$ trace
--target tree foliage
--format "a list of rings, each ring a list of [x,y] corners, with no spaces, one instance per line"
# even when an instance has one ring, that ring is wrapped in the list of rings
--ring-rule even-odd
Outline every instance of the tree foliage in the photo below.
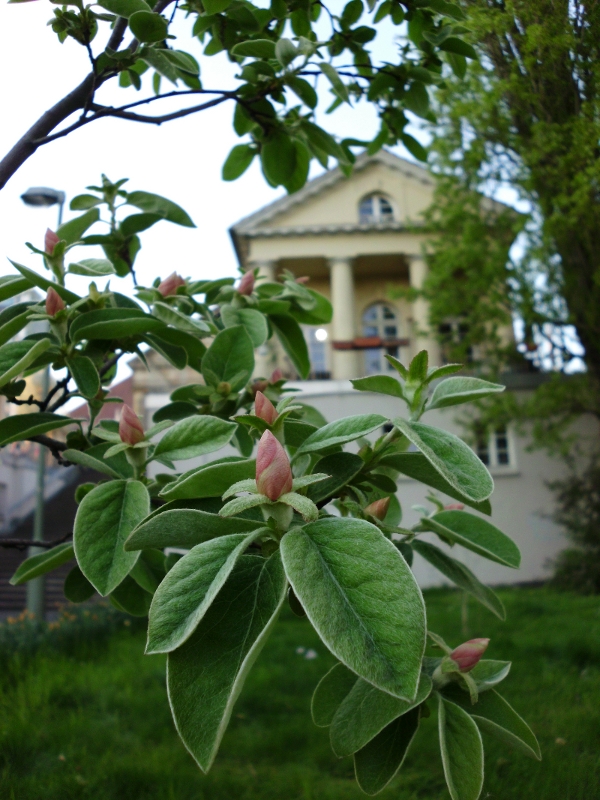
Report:
[[[515,316],[521,320],[520,355],[512,354],[513,364],[528,358],[538,368],[569,372],[574,359],[581,355],[586,371],[577,390],[562,391],[554,380],[540,389],[535,400],[519,409],[515,405],[509,412],[531,420],[543,408],[555,431],[584,411],[600,416],[600,258],[596,241],[600,223],[598,196],[600,161],[598,156],[600,84],[599,60],[600,10],[596,4],[542,0],[466,0],[462,4],[481,59],[461,78],[450,78],[436,93],[435,168],[442,175],[430,220],[439,237],[432,247],[431,274],[427,285],[434,323],[451,314],[464,322],[462,342],[458,343],[458,355],[480,351],[497,371],[511,357],[498,331]],[[509,186],[520,200],[520,213],[481,200],[480,191],[494,192]],[[519,249],[509,254],[510,245],[518,234]]]

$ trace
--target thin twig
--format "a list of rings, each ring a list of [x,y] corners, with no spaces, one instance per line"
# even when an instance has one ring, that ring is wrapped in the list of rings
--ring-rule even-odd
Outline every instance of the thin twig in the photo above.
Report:
[[[53,456],[61,466],[71,466],[73,463],[63,459],[61,454],[68,449],[68,445],[43,434],[33,436],[28,438],[27,441],[35,442],[49,449]]]
[[[101,377],[103,376],[116,364],[123,354],[123,352],[116,354],[110,359],[100,368],[99,373]]]
[[[68,533],[61,537],[53,540],[47,541],[13,538],[4,538],[0,537],[0,547],[7,548],[11,548],[19,550],[25,550],[31,547],[37,547],[46,549],[50,549],[69,540],[73,534],[71,530]]]
[[[56,393],[62,389],[64,390],[68,384],[71,379],[70,371],[69,373],[68,371],[66,377],[57,382],[54,386],[49,392],[42,404],[40,406],[40,410],[47,410],[49,404],[52,399]]]

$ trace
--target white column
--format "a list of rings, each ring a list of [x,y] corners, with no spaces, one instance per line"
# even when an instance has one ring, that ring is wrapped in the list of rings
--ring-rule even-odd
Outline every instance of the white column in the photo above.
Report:
[[[333,342],[351,342],[355,337],[355,299],[354,280],[352,262],[351,258],[333,258],[329,260],[330,273],[331,299],[333,309],[332,330]],[[339,380],[360,377],[360,372],[358,354],[356,350],[340,350],[332,349],[332,377]]]
[[[253,375],[254,378],[269,378],[272,373],[278,366],[283,366],[279,363],[277,341],[273,338],[255,350],[255,367]],[[261,261],[251,261],[248,265],[248,269],[256,269],[258,266],[258,278],[264,279],[257,282],[258,287],[262,283],[275,281],[276,275],[276,262],[271,260],[265,260]]]
[[[429,354],[429,365],[440,365],[440,352],[438,340],[431,333],[429,322],[429,302],[420,296],[412,304],[411,356],[414,357],[420,350],[427,350]],[[409,279],[411,288],[422,289],[427,273],[427,264],[421,255],[412,255],[407,257],[409,261]]]

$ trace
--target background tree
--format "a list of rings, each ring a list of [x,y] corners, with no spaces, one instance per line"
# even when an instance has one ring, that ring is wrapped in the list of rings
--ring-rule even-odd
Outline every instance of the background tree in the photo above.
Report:
[[[467,0],[463,3],[481,60],[463,76],[450,79],[437,91],[438,117],[434,146],[434,163],[441,176],[435,207],[431,211],[431,221],[441,234],[432,252],[432,273],[428,287],[432,301],[434,322],[440,319],[439,309],[450,297],[456,314],[465,318],[469,332],[461,347],[493,341],[498,327],[483,322],[507,323],[513,313],[523,321],[522,351],[536,364],[563,372],[580,353],[587,371],[577,398],[560,396],[555,408],[559,413],[567,404],[570,412],[600,413],[600,255],[596,242],[600,221],[600,206],[598,202],[599,156],[599,58],[600,10],[596,4],[559,2],[498,2],[494,0]],[[512,187],[529,210],[519,216],[508,210],[498,216],[491,207],[482,209],[477,192],[504,186]],[[508,247],[520,231],[521,252],[511,259]],[[482,286],[493,287],[480,304]]]
[[[534,443],[563,453],[573,465],[574,443],[568,427],[583,412],[600,419],[600,251],[597,240],[600,228],[599,177],[600,6],[596,3],[538,0],[465,0],[462,4],[481,59],[467,74],[460,71],[436,92],[438,117],[433,160],[440,177],[436,200],[428,219],[437,236],[431,252],[431,271],[426,290],[432,302],[432,323],[440,324],[451,310],[462,322],[462,341],[446,342],[455,357],[463,358],[483,344],[487,369],[497,372],[511,362],[529,360],[532,366],[548,372],[548,379],[524,402],[509,394],[484,410],[481,423],[512,419],[528,422]],[[516,193],[524,212],[500,211],[481,201],[480,191],[493,192],[508,186]],[[594,458],[589,469],[573,476],[558,492],[559,502],[572,495],[575,481],[583,495],[597,469]],[[515,317],[523,323],[519,353],[502,341],[498,331]],[[563,379],[580,357],[586,369]],[[564,522],[571,518],[565,504],[558,516]],[[578,544],[590,543],[579,535]],[[519,246],[510,252],[515,237]]]

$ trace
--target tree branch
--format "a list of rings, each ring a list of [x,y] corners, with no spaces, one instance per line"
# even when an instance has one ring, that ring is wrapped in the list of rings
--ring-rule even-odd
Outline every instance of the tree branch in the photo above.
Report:
[[[73,463],[63,459],[61,454],[68,449],[67,444],[54,439],[45,435],[42,434],[30,437],[26,440],[37,443],[46,447],[49,449],[53,456],[61,466],[71,466]]]
[[[0,537],[0,547],[7,548],[11,548],[19,550],[25,550],[31,547],[37,547],[46,549],[50,549],[70,539],[73,535],[71,531],[61,537],[48,541],[41,541],[28,539],[8,538],[4,538]]]

